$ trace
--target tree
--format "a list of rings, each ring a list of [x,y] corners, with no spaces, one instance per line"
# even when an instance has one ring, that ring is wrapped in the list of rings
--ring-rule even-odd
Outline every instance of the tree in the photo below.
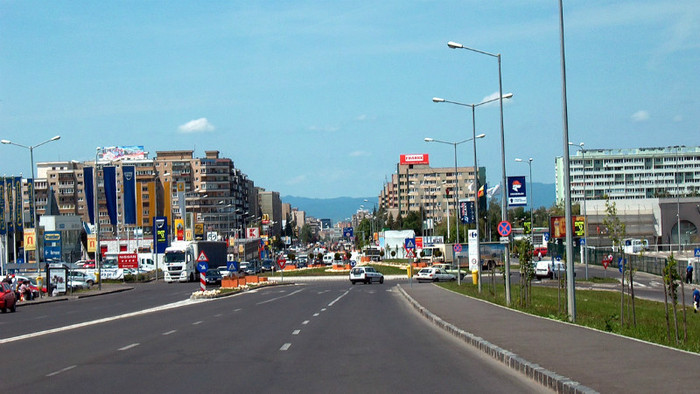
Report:
[[[617,215],[617,211],[615,202],[610,200],[608,196],[605,196],[606,217],[603,220],[603,225],[607,228],[609,236],[612,242],[613,248],[613,256],[619,249],[621,257],[620,259],[622,272],[621,291],[621,299],[620,322],[621,328],[624,324],[624,300],[625,278],[625,263],[624,255],[622,252],[622,241],[626,233],[626,225],[621,221]]]
[[[667,333],[670,337],[670,332],[668,310],[668,303],[666,294],[672,303],[674,323],[675,341],[678,346],[679,338],[677,316],[677,295],[678,281],[680,277],[677,270],[677,263],[675,258],[672,253],[663,270],[665,289],[666,318],[667,322]]]
[[[522,307],[527,307],[531,304],[532,282],[535,272],[532,259],[533,255],[533,246],[529,239],[522,239],[516,242],[515,249],[519,255],[520,269],[520,299]]]

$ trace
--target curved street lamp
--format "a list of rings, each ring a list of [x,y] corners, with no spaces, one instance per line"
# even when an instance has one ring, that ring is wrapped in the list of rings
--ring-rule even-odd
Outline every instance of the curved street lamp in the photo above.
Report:
[[[464,140],[456,142],[452,142],[446,141],[430,138],[424,138],[424,142],[434,142],[446,144],[453,145],[454,149],[454,164],[455,174],[454,172],[456,189],[455,198],[455,214],[456,228],[455,226],[456,234],[456,243],[459,244],[459,209],[458,205],[459,191],[458,172],[457,165],[457,145],[470,141],[474,141],[478,138],[484,138],[486,134],[480,134],[471,138]],[[461,270],[459,264],[457,264],[457,275],[458,285],[461,285],[460,270]],[[476,164],[475,164],[474,172],[477,173]],[[458,263],[458,259],[456,259]]]
[[[47,143],[61,139],[60,135],[57,135],[52,138],[35,145],[29,146],[13,142],[9,140],[4,139],[0,140],[1,144],[6,144],[18,146],[29,150],[30,152],[31,173],[32,177],[32,182],[35,182],[34,162],[33,155],[33,150],[38,147]],[[35,185],[32,185],[31,192],[31,199],[30,203],[32,208],[32,224],[35,229],[38,227],[36,205],[35,196]],[[35,252],[35,260],[37,263],[39,262],[38,249]],[[35,235],[38,236],[38,230]],[[25,257],[25,262],[27,262],[26,259],[26,254]]]

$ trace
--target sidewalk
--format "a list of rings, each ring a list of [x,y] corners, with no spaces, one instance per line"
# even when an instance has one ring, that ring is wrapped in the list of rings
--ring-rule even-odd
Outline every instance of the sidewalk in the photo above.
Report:
[[[560,392],[700,392],[697,369],[700,364],[700,355],[648,343],[571,324],[529,315],[452,292],[432,284],[415,284],[411,287],[404,283],[398,285],[401,292],[417,310],[435,324],[496,359],[551,388]]]
[[[79,291],[63,295],[55,296],[56,297],[45,295],[42,297],[27,301],[21,301],[17,303],[17,307],[20,307],[45,303],[73,300],[83,298],[125,291],[133,289],[133,286],[126,284],[117,284],[109,283],[104,285],[103,283],[101,291],[97,285],[94,285],[88,290]]]

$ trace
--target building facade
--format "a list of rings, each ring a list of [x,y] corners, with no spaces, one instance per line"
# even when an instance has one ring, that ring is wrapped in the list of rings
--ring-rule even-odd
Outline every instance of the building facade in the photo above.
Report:
[[[585,200],[601,199],[606,196],[613,200],[626,199],[658,198],[682,196],[696,196],[700,194],[700,147],[667,147],[661,148],[613,149],[580,149],[570,159],[570,182],[572,203]],[[556,183],[556,200],[559,204],[564,201],[564,165],[562,157],[556,157],[555,161]]]
[[[427,153],[426,155],[410,155],[414,156],[423,156],[422,160],[407,161],[403,156],[397,166],[397,172],[392,175],[391,181],[385,184],[379,196],[380,210],[386,211],[394,218],[407,215],[411,211],[417,212],[423,210],[426,222],[441,222],[445,217],[453,214],[457,206],[457,201],[466,199],[474,202],[479,188],[485,184],[486,175],[484,166],[479,168],[478,177],[478,187],[474,181],[474,167],[457,167],[456,172],[454,167],[435,168],[430,167]]]

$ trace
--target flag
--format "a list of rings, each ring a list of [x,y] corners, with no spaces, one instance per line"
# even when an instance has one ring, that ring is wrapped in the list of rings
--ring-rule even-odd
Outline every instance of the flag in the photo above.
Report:
[[[478,192],[477,197],[480,198],[484,196],[484,190],[486,185],[482,185],[479,189]]]
[[[84,188],[85,198],[88,210],[89,221],[92,225],[95,223],[94,218],[94,198],[93,167],[84,167],[83,170]]]
[[[118,223],[117,218],[117,202],[116,167],[112,166],[104,166],[103,171],[104,186],[106,205],[110,222],[113,226],[117,226]]]
[[[6,225],[5,214],[5,178],[0,178],[0,235],[5,235],[7,231]]]
[[[122,166],[124,202],[123,204],[124,208],[124,224],[136,224],[136,191],[135,168],[134,166]]]
[[[493,198],[499,190],[500,189],[500,185],[498,183],[496,186],[487,189],[487,194],[488,198]]]

